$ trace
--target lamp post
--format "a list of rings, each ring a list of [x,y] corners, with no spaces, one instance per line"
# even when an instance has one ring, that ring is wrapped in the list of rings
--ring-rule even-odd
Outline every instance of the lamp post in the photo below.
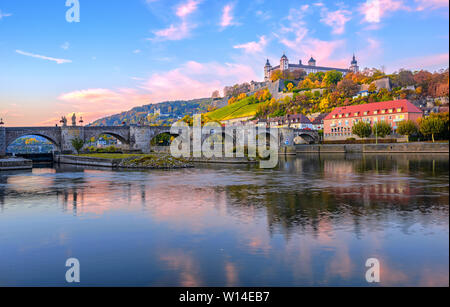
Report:
[[[81,115],[79,122],[81,127],[82,126],[83,126],[84,121],[83,120],[82,116]]]
[[[0,117],[0,126],[3,126],[4,124],[2,117],[1,119]]]
[[[378,140],[377,127],[377,123],[375,123],[375,127],[376,133],[375,132],[376,136],[376,144],[378,144]]]

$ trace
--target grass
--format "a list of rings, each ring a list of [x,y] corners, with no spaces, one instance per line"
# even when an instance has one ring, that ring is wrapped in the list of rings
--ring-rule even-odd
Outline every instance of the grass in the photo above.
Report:
[[[90,154],[81,154],[77,156],[84,157],[98,158],[107,159],[123,159],[135,157],[137,157],[135,158],[147,156],[149,155],[141,154],[117,154],[99,153],[94,153]]]
[[[263,103],[249,104],[249,99],[244,99],[231,105],[228,105],[222,108],[206,114],[206,116],[212,120],[219,121],[232,119],[237,118],[246,117],[250,117],[255,115],[259,106]]]

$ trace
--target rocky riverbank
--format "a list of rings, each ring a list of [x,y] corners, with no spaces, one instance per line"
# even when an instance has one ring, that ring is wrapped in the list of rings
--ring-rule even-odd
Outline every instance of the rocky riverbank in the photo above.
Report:
[[[132,157],[123,159],[118,165],[119,168],[139,168],[162,169],[169,169],[186,168],[193,167],[193,164],[188,161],[184,159],[179,158],[175,158],[170,155],[166,154],[159,154],[157,155],[147,155],[140,157]]]

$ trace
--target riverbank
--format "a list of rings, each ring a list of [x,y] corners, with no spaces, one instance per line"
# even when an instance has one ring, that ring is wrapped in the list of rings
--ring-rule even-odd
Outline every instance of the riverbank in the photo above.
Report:
[[[4,158],[0,158],[0,171],[21,170],[32,169],[33,165],[32,160],[25,159],[16,157],[6,157]]]
[[[187,160],[179,158],[175,158],[170,155],[164,154],[140,154],[136,155],[130,154],[85,154],[81,155],[57,155],[54,161],[59,164],[66,164],[90,166],[114,168],[135,169],[171,169],[188,168],[193,167],[193,164]]]
[[[300,145],[294,147],[297,154],[306,153],[390,153],[445,153],[449,154],[449,143],[432,143],[418,142],[416,143],[401,143],[379,144],[336,144],[314,145]]]

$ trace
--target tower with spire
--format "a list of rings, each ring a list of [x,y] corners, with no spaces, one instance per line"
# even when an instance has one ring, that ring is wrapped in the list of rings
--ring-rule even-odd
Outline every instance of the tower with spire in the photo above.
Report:
[[[280,60],[280,70],[283,71],[288,70],[289,68],[289,61],[286,55],[285,54],[284,52],[283,55]]]
[[[267,59],[267,61],[264,67],[264,71],[265,81],[268,81],[270,79],[272,67],[269,61],[269,59]]]
[[[352,57],[351,65],[349,69],[351,72],[355,73],[359,72],[359,68],[358,63],[356,59],[355,54],[353,54],[353,59]]]

